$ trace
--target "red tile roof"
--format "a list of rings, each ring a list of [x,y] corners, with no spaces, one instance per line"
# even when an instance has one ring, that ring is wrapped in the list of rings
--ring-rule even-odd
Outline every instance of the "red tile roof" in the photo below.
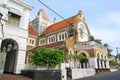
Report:
[[[67,27],[69,25],[76,19],[77,15],[74,16],[69,18],[54,24],[49,26],[43,33],[44,34],[46,34],[60,29]]]
[[[36,18],[41,14],[43,19],[44,19],[50,22],[50,20],[46,14],[44,10],[45,9],[40,9],[38,12],[38,16],[37,14]]]
[[[48,44],[41,46],[34,47],[34,48],[28,51],[28,52],[41,48],[47,48],[55,46],[60,45],[64,43],[63,41],[58,41],[60,42],[56,42],[54,43]]]
[[[36,36],[34,35],[36,35],[35,31],[31,25],[29,25],[28,28],[28,34]]]

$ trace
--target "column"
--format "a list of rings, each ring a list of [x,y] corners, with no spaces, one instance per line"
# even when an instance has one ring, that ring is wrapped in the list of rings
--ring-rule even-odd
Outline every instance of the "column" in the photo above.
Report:
[[[103,68],[102,67],[101,64],[101,60],[97,60],[99,61],[99,69]]]
[[[85,68],[85,61],[83,64],[83,68]]]
[[[106,59],[104,62],[105,70],[106,68]]]
[[[81,68],[81,62],[79,62],[79,68]]]
[[[102,60],[103,69],[105,69],[104,60]]]
[[[106,59],[106,68],[109,69],[110,68],[109,63],[108,59],[107,61]]]

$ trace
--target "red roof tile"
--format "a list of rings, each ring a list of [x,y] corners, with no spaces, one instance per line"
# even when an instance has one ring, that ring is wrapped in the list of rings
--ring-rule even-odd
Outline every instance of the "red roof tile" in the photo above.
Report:
[[[60,29],[67,27],[69,25],[76,19],[77,15],[74,16],[69,18],[54,24],[49,26],[43,33],[44,34],[46,34]]]
[[[64,43],[63,41],[58,41],[60,42],[50,43],[52,44],[47,44],[42,46],[38,46],[28,51],[28,52],[31,51],[41,48],[47,48],[55,46],[60,45]]]
[[[36,35],[35,31],[34,30],[30,24],[28,27],[28,34],[32,35]]]

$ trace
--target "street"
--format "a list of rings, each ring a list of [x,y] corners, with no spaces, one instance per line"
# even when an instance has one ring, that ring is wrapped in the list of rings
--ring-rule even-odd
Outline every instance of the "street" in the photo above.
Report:
[[[109,73],[101,74],[93,76],[80,79],[75,79],[78,80],[120,80],[120,71],[116,71],[116,72]]]

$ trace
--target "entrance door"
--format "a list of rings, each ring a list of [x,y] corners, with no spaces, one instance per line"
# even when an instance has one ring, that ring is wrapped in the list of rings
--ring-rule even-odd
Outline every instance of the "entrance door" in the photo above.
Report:
[[[16,50],[12,50],[8,52],[7,52],[5,65],[4,72],[7,73],[13,73],[14,71],[15,62],[16,54]]]
[[[16,60],[16,54],[18,53],[18,45],[17,42],[14,40],[13,39],[6,39],[2,41],[2,44],[1,44],[1,52],[5,52],[7,54],[4,56],[4,55],[0,56],[1,57],[5,59],[3,62],[3,59],[1,60],[1,64],[0,65],[2,64],[3,65],[4,64],[4,68],[2,68],[5,73],[14,73],[15,70],[15,63],[16,61],[15,60]],[[4,57],[2,57],[2,56],[4,56]],[[1,67],[3,67],[2,65]],[[5,56],[7,56],[5,57]],[[1,58],[0,59],[1,59]]]
[[[0,73],[3,73],[5,64],[6,57],[6,53],[1,53],[0,51]]]

